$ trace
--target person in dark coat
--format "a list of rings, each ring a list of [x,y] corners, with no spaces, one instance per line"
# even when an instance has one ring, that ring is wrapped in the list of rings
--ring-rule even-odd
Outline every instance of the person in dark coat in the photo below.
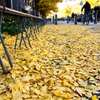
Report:
[[[100,9],[98,12],[98,23],[100,20]]]
[[[89,14],[91,7],[91,6],[87,0],[86,2],[83,6],[81,10],[82,12],[84,8],[85,9],[84,16],[83,25],[86,21],[86,15],[90,15]]]
[[[72,16],[72,22],[74,22],[74,14],[73,12],[71,18]]]

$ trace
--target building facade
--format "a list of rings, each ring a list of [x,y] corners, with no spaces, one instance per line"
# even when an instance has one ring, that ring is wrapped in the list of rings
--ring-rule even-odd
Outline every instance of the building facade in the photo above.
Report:
[[[0,5],[5,6],[5,0],[0,0]]]
[[[13,9],[20,11],[23,9],[24,9],[25,4],[26,6],[29,5],[29,0],[0,0],[0,5]]]
[[[29,0],[0,0],[0,5],[10,8],[16,10],[21,11],[26,13],[30,13],[31,12],[31,14],[38,16],[40,16],[39,13],[39,8],[37,4],[38,4],[39,0],[31,0],[33,1]],[[31,8],[31,11],[28,12],[29,11],[25,10],[29,8]],[[30,1],[31,1],[31,2],[30,3]]]

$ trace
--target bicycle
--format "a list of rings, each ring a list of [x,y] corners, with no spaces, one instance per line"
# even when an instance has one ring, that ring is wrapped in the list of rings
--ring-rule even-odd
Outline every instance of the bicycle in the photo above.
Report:
[[[85,23],[86,22],[87,25],[89,25],[90,16],[89,13],[86,13],[86,15],[84,13],[84,17],[86,16],[85,21],[84,19],[83,17],[83,26]]]
[[[90,18],[88,12],[86,15],[86,24],[89,25],[89,20]]]

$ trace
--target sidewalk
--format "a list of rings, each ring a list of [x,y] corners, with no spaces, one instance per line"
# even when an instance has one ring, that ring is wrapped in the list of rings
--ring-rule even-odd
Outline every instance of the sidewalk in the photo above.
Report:
[[[70,20],[68,24],[67,21],[57,21],[58,24],[65,24],[74,25],[74,22],[71,22],[70,23]],[[52,20],[51,22],[48,23],[47,21],[46,25],[56,25],[54,24],[56,23],[53,24]],[[96,24],[93,23],[95,22],[90,22],[89,25],[95,25],[100,24],[100,22]],[[83,23],[81,22],[77,22],[76,26],[77,25],[83,25]],[[86,25],[86,24],[85,23],[85,25]]]
[[[64,24],[69,25],[77,25],[82,26],[80,25],[84,26],[95,26],[88,29],[96,30],[100,30],[100,22],[99,22],[96,24],[93,23],[95,22],[90,22],[89,25],[86,25],[86,23],[83,25],[83,23],[79,22],[76,23],[78,24],[74,24],[74,22],[71,22],[67,23],[67,21],[57,21],[58,26],[59,25],[63,24],[61,25],[66,25]],[[51,22],[48,23],[47,21],[46,25],[56,25],[54,24],[56,23],[53,24],[52,20]]]
[[[32,48],[29,47],[27,40],[25,40],[26,42],[27,47],[26,49],[23,43],[20,49],[18,45],[15,52],[13,48],[15,44],[14,42],[15,42],[16,37],[14,36],[7,35],[5,40],[4,40],[9,52],[9,55],[11,55],[11,59],[14,66],[12,70],[11,69],[8,62],[6,61],[8,60],[3,49],[2,44],[0,44],[0,56],[5,65],[7,72],[11,72],[7,75],[3,75],[2,67],[0,67],[0,100],[33,100],[100,100],[100,33],[100,27],[99,29],[100,23],[97,24],[83,25],[81,23],[76,25],[69,23],[68,25],[66,21],[60,21],[58,26],[51,23],[47,24],[49,25],[45,25],[40,33],[36,34],[38,38],[37,39],[30,36],[30,42],[32,46]],[[21,34],[20,34],[18,38],[18,42],[20,42]],[[34,30],[32,30],[34,36],[35,38],[34,31]],[[30,33],[30,31],[28,31],[28,36]],[[23,32],[24,36],[26,36],[25,32],[24,34]]]

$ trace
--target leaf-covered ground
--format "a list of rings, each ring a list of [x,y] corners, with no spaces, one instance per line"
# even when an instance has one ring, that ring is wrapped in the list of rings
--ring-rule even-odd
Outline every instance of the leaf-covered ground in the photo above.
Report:
[[[32,44],[32,48],[29,47],[27,39],[26,41],[28,46],[26,49],[23,43],[21,49],[18,46],[16,50],[14,50],[15,38],[15,36],[12,37],[6,34],[6,36],[5,43],[11,58],[14,67],[11,70],[9,63],[8,63],[6,55],[1,43],[0,44],[0,57],[1,57],[5,67],[7,71],[11,71],[6,75],[8,76],[4,75],[1,66],[0,67],[0,100],[99,100],[100,98],[100,34],[100,30],[97,30],[93,29],[93,26],[69,25],[46,25],[48,26],[44,26],[43,31],[39,34],[38,32],[38,39],[34,39],[30,38],[31,44]],[[18,44],[20,39],[20,34],[19,36]]]

